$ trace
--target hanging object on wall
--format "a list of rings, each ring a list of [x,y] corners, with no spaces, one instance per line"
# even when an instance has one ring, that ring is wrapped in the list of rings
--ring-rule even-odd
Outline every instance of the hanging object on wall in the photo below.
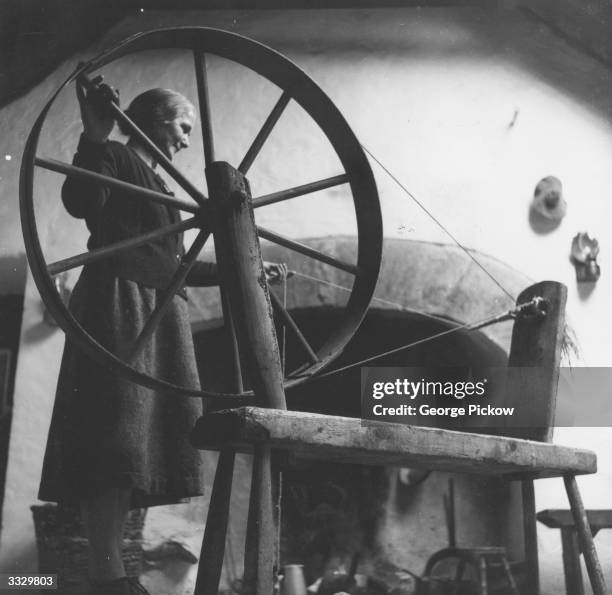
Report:
[[[567,209],[567,204],[563,197],[561,180],[554,176],[548,176],[541,179],[536,186],[532,203],[532,209],[546,218],[552,221],[559,221],[565,216]]]
[[[599,253],[599,244],[597,239],[590,237],[588,233],[584,232],[580,232],[572,239],[571,258],[576,270],[577,282],[596,282],[600,276],[600,267],[596,260]]]

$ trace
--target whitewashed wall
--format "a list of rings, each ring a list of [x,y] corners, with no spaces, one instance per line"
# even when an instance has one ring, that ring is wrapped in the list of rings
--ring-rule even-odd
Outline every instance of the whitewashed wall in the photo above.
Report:
[[[609,69],[565,43],[542,26],[517,13],[417,8],[404,10],[215,12],[207,13],[137,13],[117,27],[99,47],[140,29],[177,24],[208,25],[239,32],[268,44],[293,59],[316,80],[338,106],[362,142],[463,244],[494,256],[532,278],[558,280],[569,286],[568,315],[582,349],[578,365],[612,365],[611,322],[612,280],[608,267],[607,227],[612,220],[612,180],[611,75]],[[27,285],[1,543],[3,568],[25,571],[36,568],[29,505],[34,503],[63,336],[41,325],[40,299],[30,279]],[[211,77],[213,109],[220,158],[237,162],[276,99],[275,90],[235,68],[213,60]],[[0,119],[1,251],[11,254],[23,251],[16,215],[17,171],[25,137],[49,93],[66,77],[79,59],[95,54],[95,48],[66,62],[28,95],[4,109]],[[252,171],[257,194],[337,173],[333,157],[297,110],[290,109]],[[170,86],[195,97],[194,83],[183,53],[129,57],[105,70],[108,81],[120,87],[124,102],[149,86]],[[337,190],[316,199],[316,210],[302,202],[270,209],[262,222],[296,237],[353,233],[352,216]],[[449,237],[373,162],[382,202],[386,236],[452,243]],[[78,223],[69,220],[58,203],[59,177],[45,173],[40,178],[47,190],[39,205],[41,235],[48,241],[50,258],[78,252],[85,240]],[[587,507],[607,508],[612,487],[610,429],[558,430],[555,441],[596,449],[601,469],[597,476],[579,479]],[[539,234],[530,226],[528,212],[533,189],[541,177],[556,175],[563,181],[569,212],[559,228]],[[69,161],[80,128],[76,104],[69,92],[53,109],[40,153]],[[572,235],[585,230],[601,239],[602,278],[592,292],[579,291],[568,255]],[[540,528],[543,593],[556,593],[562,586],[560,542],[558,533]],[[567,506],[559,479],[537,483],[538,509]],[[195,137],[191,154],[181,154],[177,162],[192,179],[203,183],[202,162],[195,157],[201,142]],[[612,583],[612,541],[603,533],[597,539],[608,579]]]

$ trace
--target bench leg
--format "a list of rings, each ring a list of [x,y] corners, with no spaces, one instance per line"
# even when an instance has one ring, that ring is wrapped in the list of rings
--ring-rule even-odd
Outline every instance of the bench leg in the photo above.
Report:
[[[454,580],[453,585],[452,595],[460,595],[461,585],[461,580],[462,580],[466,565],[466,561],[463,558],[459,560],[456,571]]]
[[[594,595],[606,595],[606,589],[602,570],[599,562],[587,516],[574,475],[565,475],[564,481],[578,536],[580,546],[583,553],[591,585]]]
[[[235,455],[234,451],[221,451],[219,455],[210,501],[205,530],[202,545],[194,595],[209,595],[217,593],[222,569],[225,550],[225,543],[228,524],[229,512],[232,484]]]
[[[574,595],[584,595],[584,589],[579,556],[580,552],[578,544],[577,535],[576,531],[574,527],[561,527],[562,550],[566,590],[566,593]]]
[[[482,556],[478,556],[479,578],[480,595],[488,595],[487,565],[486,557],[481,555]]]
[[[532,480],[523,480],[521,483],[522,494],[523,526],[526,569],[526,591],[531,595],[537,595],[540,593],[539,586],[539,573],[536,513],[534,483]]]
[[[269,595],[273,594],[274,574],[273,570],[274,560],[274,539],[275,531],[273,514],[272,497],[271,448],[265,444],[255,446],[253,461],[253,470],[246,539],[245,556],[244,591],[245,595]]]
[[[510,565],[504,553],[501,558],[501,562],[505,573],[508,584],[513,595],[519,595],[518,589],[510,567]]]
[[[281,534],[282,512],[281,500],[282,498],[282,473],[278,467],[278,462],[274,460],[275,455],[273,452],[272,457],[272,490],[273,512],[274,540],[274,560],[273,564],[274,580],[278,580],[278,575],[281,569]]]

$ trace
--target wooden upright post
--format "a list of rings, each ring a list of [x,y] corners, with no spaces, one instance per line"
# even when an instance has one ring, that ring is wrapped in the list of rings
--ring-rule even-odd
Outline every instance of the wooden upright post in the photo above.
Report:
[[[205,168],[212,206],[215,246],[220,280],[225,288],[240,350],[246,355],[248,376],[260,405],[277,409],[286,409],[281,360],[275,331],[271,304],[254,219],[248,182],[241,172],[224,162],[213,162]],[[269,445],[258,445],[255,450],[245,553],[244,593],[251,595],[269,595],[273,590],[273,559],[275,530],[273,517],[271,455]]]
[[[214,222],[214,236],[219,276],[227,295],[240,349],[246,354],[248,373],[256,395],[262,405],[279,409],[286,409],[280,354],[275,332],[272,310],[251,203],[251,199],[247,180],[240,172],[224,162],[213,162],[206,169]]]
[[[514,427],[506,429],[506,434],[515,437],[547,442],[552,439],[561,353],[565,324],[565,307],[568,289],[558,282],[544,281],[528,287],[517,297],[517,307],[536,299],[543,300],[524,316],[517,318],[514,324],[508,366],[507,393],[519,417],[512,422]],[[527,591],[534,595],[539,594],[539,576],[535,498],[533,481],[525,480],[522,484],[523,525],[527,574]]]
[[[518,416],[513,423],[513,428],[509,433],[514,437],[550,442],[552,438],[561,353],[565,326],[565,306],[568,292],[564,285],[551,281],[544,281],[528,287],[517,297],[517,305],[525,304],[536,298],[541,300],[541,315],[537,315],[537,309],[518,317],[514,324],[508,364],[508,374],[507,389]]]

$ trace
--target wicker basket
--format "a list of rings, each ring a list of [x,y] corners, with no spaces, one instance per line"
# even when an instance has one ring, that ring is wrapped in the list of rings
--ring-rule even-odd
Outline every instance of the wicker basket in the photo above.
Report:
[[[58,574],[59,593],[63,595],[81,595],[86,592],[88,561],[88,543],[85,530],[79,513],[76,509],[60,507],[53,504],[31,506],[33,515],[39,556],[39,572]],[[131,510],[126,523],[122,554],[127,576],[138,577],[141,573],[143,557],[142,542],[142,533],[146,510]]]

